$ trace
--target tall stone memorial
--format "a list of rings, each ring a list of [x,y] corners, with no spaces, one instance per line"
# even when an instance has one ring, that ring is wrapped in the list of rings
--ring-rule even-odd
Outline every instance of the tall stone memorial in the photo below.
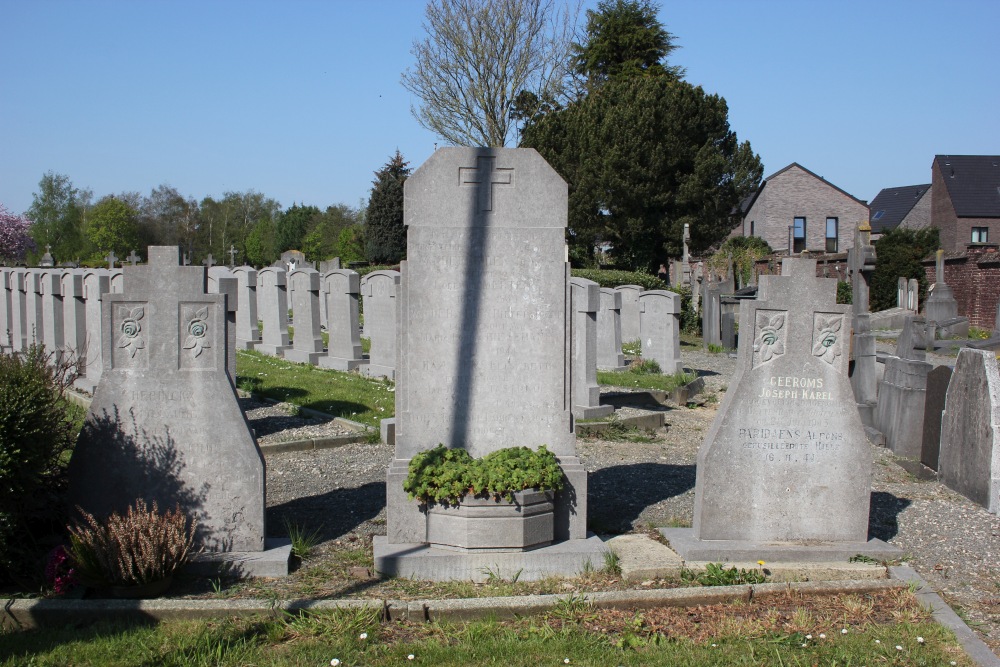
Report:
[[[589,419],[610,416],[614,411],[613,405],[600,405],[600,387],[597,382],[598,352],[598,326],[597,319],[601,304],[600,286],[596,282],[581,278],[570,278],[571,287],[572,335],[572,385],[573,391],[572,412],[577,419]]]
[[[257,294],[259,315],[263,326],[262,339],[254,348],[258,351],[273,356],[282,357],[289,348],[288,315],[287,272],[281,267],[266,267],[258,272]]]
[[[365,374],[374,377],[385,377],[391,380],[395,379],[397,360],[398,312],[398,298],[401,273],[391,270],[369,272],[360,282],[360,289],[363,297],[365,331],[370,340],[370,346],[368,362],[362,369]]]
[[[28,344],[27,336],[26,305],[26,295],[25,291],[26,277],[26,270],[22,268],[14,268],[9,271],[8,281],[11,312],[9,320],[11,348],[13,352],[19,352],[25,350]]]
[[[666,290],[651,290],[641,293],[639,301],[642,350],[643,359],[656,361],[659,365],[662,373],[671,374],[681,372],[683,368],[680,353],[680,326],[681,298],[679,294]]]
[[[631,343],[640,340],[640,319],[638,301],[643,288],[637,285],[621,285],[615,289],[621,296],[621,307],[620,311],[621,327],[621,337],[623,343]]]
[[[150,247],[148,265],[125,267],[124,293],[103,295],[103,372],[69,466],[71,502],[99,517],[124,509],[138,498],[157,502],[163,510],[178,505],[198,521],[197,544],[217,559],[230,561],[239,573],[276,575],[287,573],[288,554],[265,566],[265,464],[226,373],[226,296],[206,293],[206,269],[201,266],[180,266],[178,247]]]
[[[597,316],[597,368],[603,370],[620,371],[626,368],[622,346],[621,314],[622,302],[621,293],[611,288],[600,288],[601,307]]]
[[[699,561],[843,561],[858,553],[874,555],[896,552],[883,542],[867,540],[871,486],[871,454],[847,375],[850,328],[849,306],[836,305],[836,278],[816,278],[816,260],[784,259],[781,276],[761,276],[757,301],[742,301],[737,371],[698,456],[693,529],[660,529],[683,559]]]
[[[318,272],[311,268],[299,268],[288,274],[288,283],[291,294],[294,334],[291,348],[285,351],[284,358],[296,362],[315,365],[323,355],[324,348],[321,334],[319,308],[320,296],[320,277]]]
[[[11,349],[12,311],[10,291],[10,270],[4,267],[0,267],[0,352],[9,352]]]
[[[432,579],[483,579],[486,567],[520,575],[526,579],[579,572],[588,560],[597,566],[602,548],[597,538],[586,536],[587,476],[576,454],[571,414],[569,276],[564,236],[567,217],[567,185],[533,149],[444,148],[437,152],[406,181],[404,219],[408,228],[406,261],[401,265],[399,360],[397,377],[395,455],[387,474],[387,536],[375,538],[375,566],[381,573]],[[549,546],[525,549],[491,546],[505,524],[487,517],[470,519],[463,534],[480,536],[486,542],[464,547],[458,532],[436,531],[428,508],[408,499],[402,487],[410,458],[441,443],[450,448],[463,448],[476,458],[505,447],[546,445],[558,457],[567,479],[566,488],[555,496]]]
[[[328,353],[319,359],[319,365],[323,367],[347,371],[359,368],[364,363],[359,328],[359,306],[360,278],[358,273],[351,269],[331,269],[322,276],[322,296],[326,304],[328,337]]]
[[[237,279],[238,289],[238,306],[236,316],[236,328],[235,337],[238,348],[252,350],[261,342],[260,331],[258,327],[257,300],[257,271],[251,266],[239,266],[231,270]]]

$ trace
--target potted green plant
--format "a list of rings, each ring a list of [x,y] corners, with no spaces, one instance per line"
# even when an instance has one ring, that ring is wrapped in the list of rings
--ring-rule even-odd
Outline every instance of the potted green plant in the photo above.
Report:
[[[553,538],[554,494],[564,488],[564,475],[556,457],[543,445],[536,451],[524,446],[498,450],[476,460],[465,449],[451,449],[440,446],[416,455],[410,462],[404,490],[425,507],[427,519],[427,541],[432,545],[461,550],[500,550],[519,551],[549,544]]]

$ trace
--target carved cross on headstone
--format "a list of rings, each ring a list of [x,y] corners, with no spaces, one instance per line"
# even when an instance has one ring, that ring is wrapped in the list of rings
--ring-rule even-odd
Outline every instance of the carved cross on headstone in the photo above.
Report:
[[[459,180],[460,186],[478,186],[478,207],[480,212],[493,212],[493,189],[495,185],[514,186],[514,168],[496,168],[496,157],[490,156],[477,156],[477,167],[459,167]]]
[[[235,258],[237,254],[235,247],[231,243],[231,247],[229,251],[230,259],[230,265],[229,263],[230,268],[235,268]]]
[[[45,247],[46,249],[46,254],[50,254],[51,250],[51,246],[47,244]]]
[[[208,268],[212,268],[216,263],[211,253],[201,262]]]
[[[139,261],[141,261],[141,257],[137,255],[137,254],[133,248],[130,254],[126,259],[130,262],[132,266],[136,266]]]
[[[113,270],[115,268],[115,264],[119,259],[115,254],[113,250],[103,259],[109,262],[109,269]]]

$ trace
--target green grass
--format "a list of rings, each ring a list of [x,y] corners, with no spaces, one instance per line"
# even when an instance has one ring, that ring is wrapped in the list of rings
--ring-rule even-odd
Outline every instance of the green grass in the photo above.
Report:
[[[568,603],[547,616],[504,622],[487,620],[464,623],[379,623],[377,611],[321,613],[275,619],[263,618],[165,622],[157,626],[137,626],[105,621],[86,628],[19,632],[1,636],[0,666],[101,666],[330,665],[333,659],[346,666],[423,665],[708,665],[947,665],[953,660],[963,667],[975,664],[955,649],[954,636],[933,623],[866,624],[841,635],[836,624],[825,628],[828,638],[806,638],[807,631],[755,632],[756,626],[747,625],[744,632],[727,632],[699,638],[676,637],[672,627],[649,622],[653,611],[629,612],[614,621],[614,628],[601,627],[599,613],[584,603]]]
[[[306,364],[300,364],[250,351],[238,351],[236,385],[242,389],[250,390],[259,395],[375,426],[384,418],[392,417],[394,413],[394,382],[382,379],[371,379],[357,374],[324,369]]]
[[[632,387],[661,390],[670,392],[695,380],[697,376],[693,373],[678,373],[670,375],[648,374],[633,373],[627,370],[622,372],[608,371],[597,371],[598,383],[602,385],[625,387]]]

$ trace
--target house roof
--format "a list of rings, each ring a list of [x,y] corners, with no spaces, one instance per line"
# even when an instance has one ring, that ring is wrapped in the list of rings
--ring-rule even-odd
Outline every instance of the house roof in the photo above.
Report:
[[[757,190],[746,197],[741,201],[740,206],[741,212],[745,216],[753,205],[769,181],[794,167],[796,167],[815,178],[824,184],[834,189],[867,208],[868,206],[867,202],[858,199],[849,193],[806,168],[796,162],[794,162],[785,167],[764,178]]]
[[[958,217],[1000,217],[1000,156],[970,155],[937,155],[934,160],[942,176]]]
[[[922,184],[881,189],[870,205],[870,224],[874,233],[882,233],[895,229],[910,212],[916,204],[931,188],[931,184]]]

